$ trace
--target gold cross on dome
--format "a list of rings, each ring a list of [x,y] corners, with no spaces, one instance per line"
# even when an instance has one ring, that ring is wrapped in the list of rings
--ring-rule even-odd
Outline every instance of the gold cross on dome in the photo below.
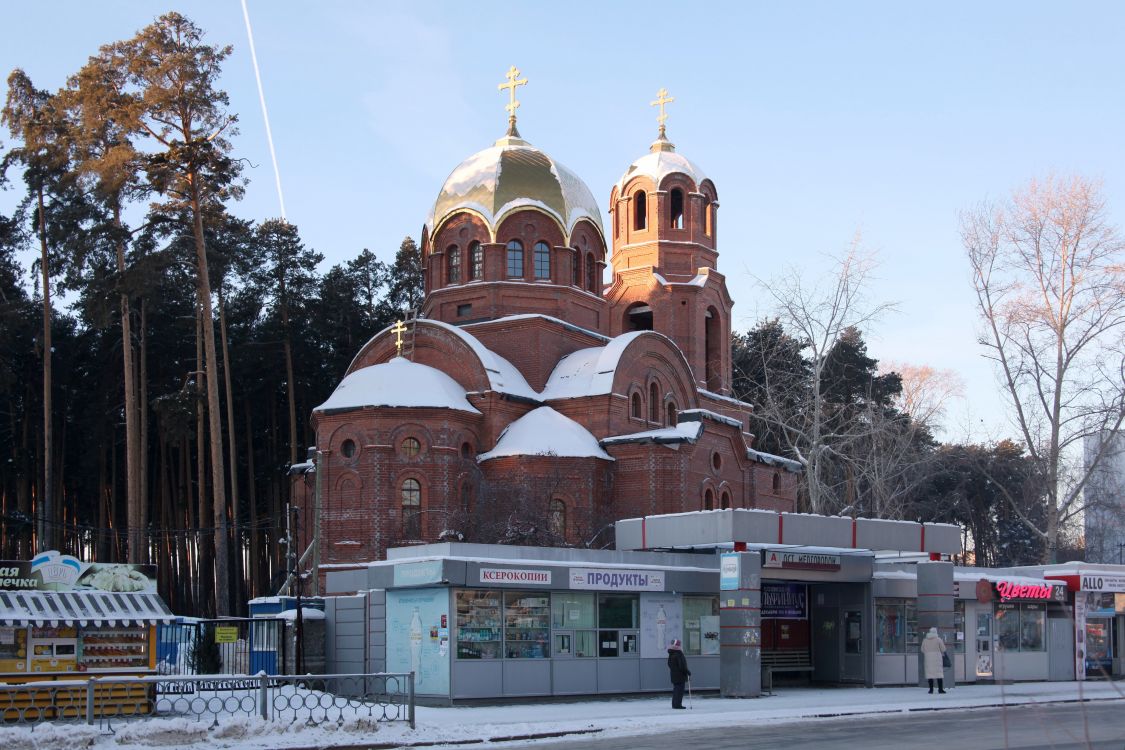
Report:
[[[396,336],[396,344],[398,356],[401,356],[402,352],[403,341],[402,334],[407,330],[406,327],[400,319],[391,329]]]
[[[661,88],[658,92],[656,101],[651,102],[650,106],[660,106],[660,113],[658,117],[658,121],[660,132],[660,136],[664,138],[665,132],[665,123],[667,116],[665,109],[665,105],[675,101],[674,97],[669,97],[666,88]]]
[[[529,82],[526,78],[520,79],[520,72],[515,66],[511,66],[506,75],[508,82],[497,85],[500,92],[508,88],[510,100],[506,107],[510,122],[515,121],[515,111],[521,105],[515,96],[517,86],[525,85]]]

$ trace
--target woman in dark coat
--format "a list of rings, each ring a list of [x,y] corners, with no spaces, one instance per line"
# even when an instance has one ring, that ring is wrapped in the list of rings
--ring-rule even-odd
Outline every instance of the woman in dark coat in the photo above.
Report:
[[[673,639],[667,649],[668,655],[668,665],[673,688],[672,703],[672,709],[681,709],[685,708],[682,704],[685,684],[688,680],[691,674],[687,664],[680,639]]]

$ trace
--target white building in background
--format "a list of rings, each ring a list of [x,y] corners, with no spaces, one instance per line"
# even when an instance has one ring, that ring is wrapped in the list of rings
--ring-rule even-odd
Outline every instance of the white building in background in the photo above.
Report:
[[[1084,444],[1085,466],[1090,466],[1104,442],[1110,440],[1107,450],[1086,485],[1085,541],[1086,561],[1093,563],[1125,563],[1125,433],[1119,432],[1111,439],[1108,431],[1099,435],[1086,437]]]

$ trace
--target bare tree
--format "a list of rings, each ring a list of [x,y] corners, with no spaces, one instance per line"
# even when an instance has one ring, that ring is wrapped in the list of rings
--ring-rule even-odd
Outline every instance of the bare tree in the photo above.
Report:
[[[947,369],[936,369],[928,365],[917,365],[890,361],[880,363],[880,372],[898,374],[903,389],[895,400],[895,407],[908,416],[916,423],[924,426],[932,432],[939,432],[949,404],[964,395],[964,381],[958,373]]]
[[[1046,519],[1040,524],[1012,504],[1023,522],[1045,541],[1044,562],[1054,562],[1062,529],[1086,509],[1083,488],[1105,454],[1100,450],[1083,462],[1081,454],[1082,442],[1088,435],[1119,432],[1125,412],[1125,246],[1115,227],[1108,223],[1099,183],[1081,177],[1053,178],[1031,182],[1002,205],[982,204],[961,214],[961,236],[970,264],[984,332],[979,341],[996,364],[1013,420],[1046,486]]]
[[[779,441],[804,467],[804,484],[809,512],[820,513],[847,505],[829,471],[832,460],[845,458],[843,448],[870,434],[873,427],[869,421],[833,419],[826,387],[831,353],[848,333],[873,321],[894,306],[888,303],[872,303],[866,298],[868,284],[875,266],[873,257],[862,250],[858,235],[844,254],[831,258],[825,273],[810,284],[801,269],[793,268],[762,286],[773,299],[777,318],[787,333],[799,340],[809,364],[799,383],[785,378],[779,382],[765,383],[760,398],[754,400],[755,414],[779,437]]]

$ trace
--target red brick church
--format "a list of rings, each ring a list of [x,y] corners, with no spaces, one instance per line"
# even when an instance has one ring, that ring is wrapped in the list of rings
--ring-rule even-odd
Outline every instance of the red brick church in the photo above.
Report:
[[[731,397],[731,298],[718,267],[718,191],[702,169],[678,152],[665,134],[662,91],[659,137],[609,190],[610,227],[604,227],[598,202],[581,178],[522,138],[515,127],[514,71],[508,134],[462,162],[443,184],[421,234],[426,298],[418,316],[378,333],[361,348],[330,398],[314,410],[315,476],[296,481],[295,492],[320,493],[307,533],[317,533],[317,564],[380,560],[388,547],[443,540],[603,546],[612,545],[612,521],[641,515],[727,508],[794,509],[796,463],[754,451],[748,425],[749,406]],[[611,282],[602,281],[612,262]]]

